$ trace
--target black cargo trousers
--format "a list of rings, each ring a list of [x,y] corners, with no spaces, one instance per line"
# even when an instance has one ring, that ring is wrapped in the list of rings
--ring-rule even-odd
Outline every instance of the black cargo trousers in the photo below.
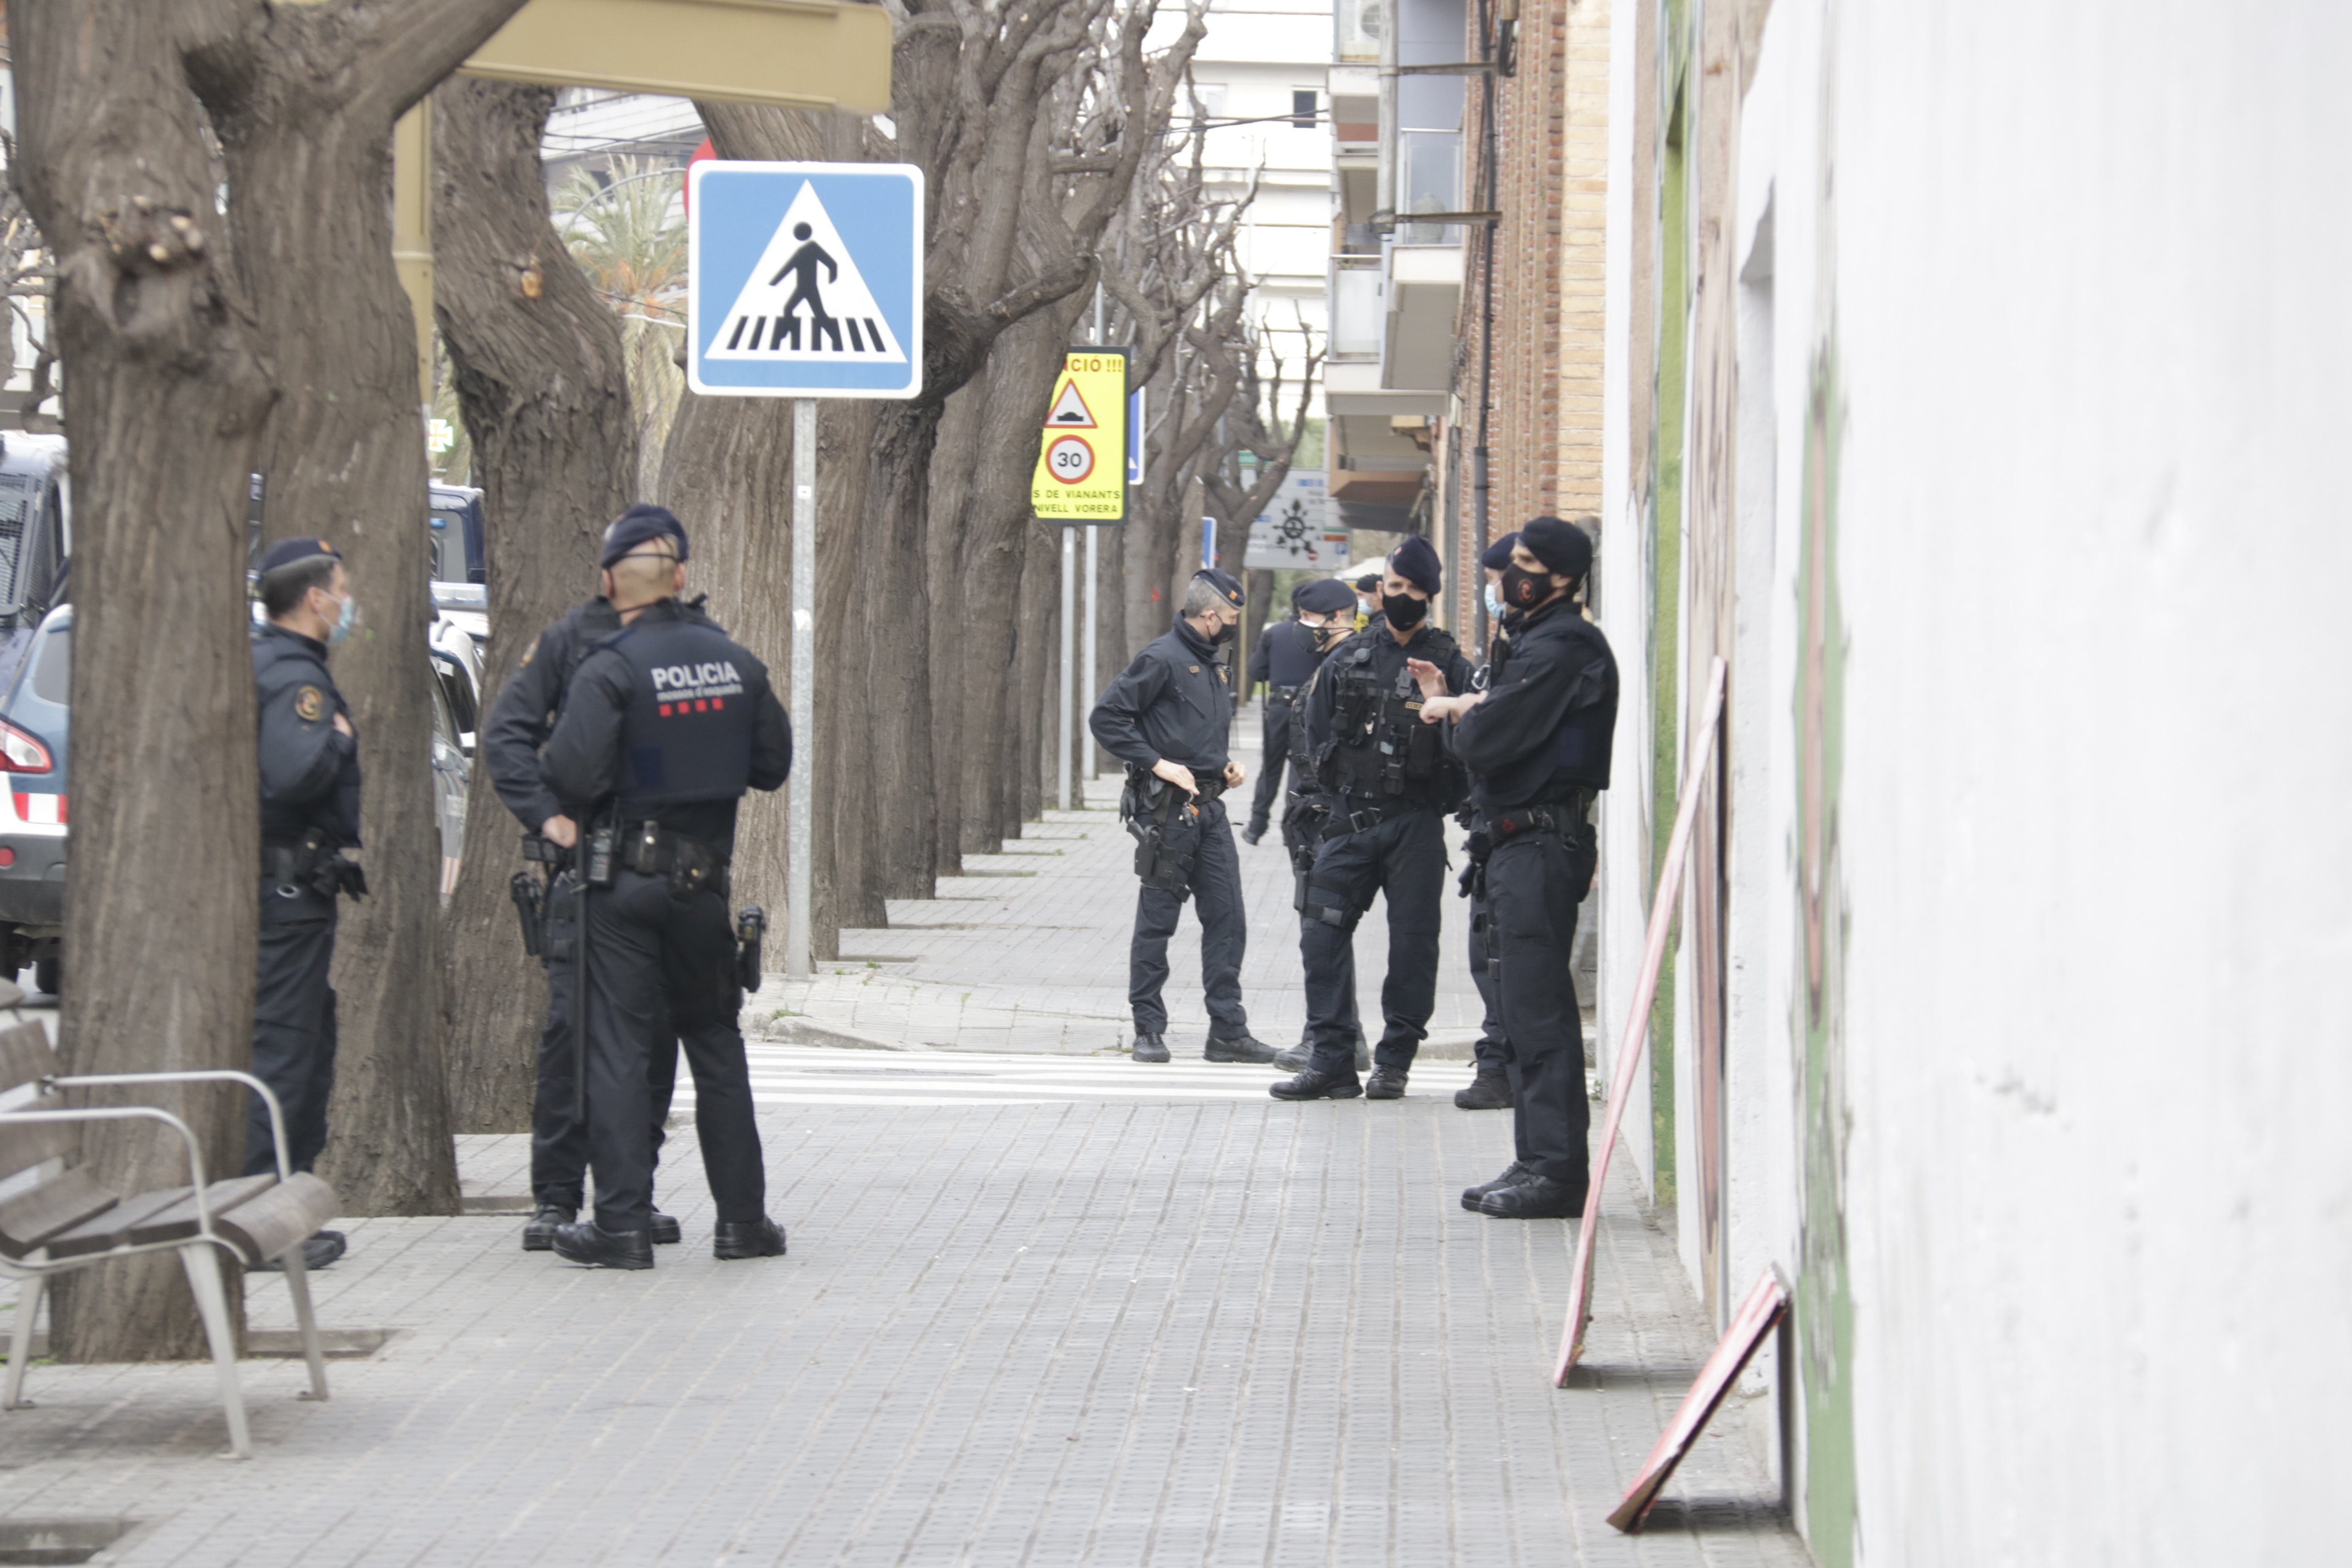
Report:
[[[1281,793],[1286,768],[1289,764],[1293,725],[1300,721],[1295,707],[1299,688],[1270,688],[1263,710],[1263,751],[1248,822],[1248,830],[1263,835],[1270,826],[1272,807]]]
[[[610,1233],[650,1228],[654,1147],[649,1059],[675,1033],[695,1084],[697,1130],[706,1174],[720,1223],[754,1224],[765,1215],[764,1170],[738,1016],[740,1005],[734,933],[724,897],[709,886],[682,899],[672,894],[669,878],[616,870],[614,887],[588,894],[588,1145],[595,1183],[595,1224]]]
[[[1187,895],[1197,900],[1204,999],[1215,1039],[1239,1039],[1249,1034],[1238,975],[1246,947],[1246,920],[1239,874],[1239,859],[1223,798],[1197,799],[1191,809],[1175,810],[1161,831],[1167,852],[1192,858],[1188,889],[1182,894],[1146,884],[1139,886],[1130,943],[1130,1005],[1133,1026],[1138,1035],[1165,1034],[1169,1022],[1162,993],[1170,973],[1167,947],[1177,929]]]
[[[326,1142],[328,1106],[334,1082],[337,1043],[336,996],[329,983],[337,924],[337,900],[305,884],[282,883],[266,874],[261,881],[255,1015],[251,1050],[252,1070],[277,1096],[285,1118],[289,1165],[295,1171],[311,1171]],[[243,1174],[274,1174],[278,1168],[268,1110],[258,1093],[249,1093]]]
[[[1372,1054],[1376,1066],[1404,1073],[1412,1067],[1433,1008],[1442,927],[1442,897],[1447,859],[1440,815],[1432,806],[1385,803],[1381,819],[1360,830],[1344,830],[1348,812],[1369,805],[1362,797],[1343,797],[1307,877],[1307,909],[1301,914],[1301,953],[1306,974],[1308,1040],[1317,1071],[1353,1075],[1356,1033],[1353,936],[1357,926],[1377,895],[1385,894],[1390,942],[1381,996],[1385,1026]]]
[[[583,1046],[575,1026],[581,974],[576,962],[580,887],[574,872],[558,874],[548,892],[546,940],[541,962],[550,987],[549,1006],[539,1046],[532,1119],[530,1182],[535,1204],[576,1210],[583,1206],[589,1151],[588,1124],[579,1116],[578,1068]],[[648,1055],[648,1097],[652,1149],[657,1158],[673,1098],[679,1054],[675,1031],[665,1021],[662,1037]]]
[[[1516,1157],[1538,1173],[1577,1188],[1588,1181],[1589,1105],[1586,1091],[1580,1013],[1570,964],[1580,906],[1592,879],[1598,849],[1591,826],[1580,823],[1570,832],[1528,831],[1495,846],[1486,875],[1488,937],[1503,1026],[1504,1065],[1513,1088]]]

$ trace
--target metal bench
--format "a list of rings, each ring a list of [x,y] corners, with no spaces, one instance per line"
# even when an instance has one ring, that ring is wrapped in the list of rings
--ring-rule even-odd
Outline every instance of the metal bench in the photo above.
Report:
[[[289,1170],[282,1110],[272,1090],[249,1074],[222,1070],[61,1077],[46,1033],[37,1023],[23,1023],[0,1032],[0,1276],[23,1279],[1,1410],[19,1407],[36,1318],[49,1277],[139,1253],[177,1249],[204,1321],[236,1457],[250,1458],[251,1445],[216,1247],[249,1265],[280,1258],[308,1361],[310,1399],[328,1398],[322,1355],[300,1244],[336,1211],[332,1188],[314,1175]],[[198,1141],[182,1119],[160,1108],[121,1105],[65,1109],[61,1090],[87,1088],[230,1080],[257,1090],[267,1105],[276,1148],[278,1173],[206,1182]],[[77,1164],[80,1123],[128,1120],[157,1121],[178,1133],[187,1151],[189,1184],[126,1197],[107,1189]],[[0,980],[0,1008],[11,1006],[23,995],[11,983]],[[31,1185],[10,1181],[31,1173]]]

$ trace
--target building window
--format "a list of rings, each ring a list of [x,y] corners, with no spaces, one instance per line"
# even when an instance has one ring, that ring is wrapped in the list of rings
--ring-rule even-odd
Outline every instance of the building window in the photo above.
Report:
[[[1317,121],[1318,94],[1314,89],[1293,89],[1291,121],[1295,127],[1311,129]]]

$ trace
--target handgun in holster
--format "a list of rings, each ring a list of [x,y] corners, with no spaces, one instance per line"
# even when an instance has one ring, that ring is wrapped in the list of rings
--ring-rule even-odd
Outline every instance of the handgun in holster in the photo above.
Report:
[[[741,989],[747,992],[757,990],[761,981],[763,937],[770,922],[763,909],[757,905],[747,905],[739,912],[736,928],[738,980]]]
[[[1130,766],[1128,784],[1122,795],[1121,814],[1129,831],[1138,841],[1133,868],[1144,886],[1176,894],[1181,901],[1190,895],[1193,856],[1178,851],[1168,840],[1168,827],[1179,811],[1193,811],[1178,786]]]

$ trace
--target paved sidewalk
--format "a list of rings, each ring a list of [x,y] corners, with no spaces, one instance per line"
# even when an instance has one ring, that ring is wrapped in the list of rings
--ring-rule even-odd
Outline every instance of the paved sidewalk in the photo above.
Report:
[[[774,1213],[792,1231],[788,1258],[719,1264],[687,1105],[664,1154],[660,1192],[688,1236],[650,1274],[604,1274],[518,1250],[515,1215],[351,1221],[352,1254],[316,1279],[328,1329],[390,1331],[381,1350],[331,1365],[332,1401],[299,1403],[299,1362],[246,1363],[257,1458],[228,1464],[208,1365],[36,1367],[30,1409],[0,1414],[0,1521],[132,1521],[98,1563],[199,1565],[970,1564],[1206,1565],[1805,1564],[1809,1558],[1775,1513],[1766,1400],[1736,1396],[1681,1471],[1649,1533],[1622,1537],[1602,1521],[1680,1398],[1712,1339],[1671,1255],[1621,1175],[1603,1215],[1598,1317],[1577,1387],[1549,1386],[1576,1226],[1496,1222],[1462,1211],[1454,1192],[1508,1161],[1508,1116],[1453,1108],[1466,1063],[1425,1063],[1404,1101],[1285,1105],[1264,1095],[1268,1069],[1185,1060],[1147,1067],[1109,1053],[1001,1049],[1045,1034],[1047,1011],[1106,988],[1028,928],[873,935],[876,942],[922,942],[919,963],[827,979],[898,995],[909,1028],[881,1009],[853,1018],[881,1051],[764,1037],[751,1050]],[[1123,949],[1128,874],[1108,856],[1054,897],[1074,952]],[[469,1204],[513,1203],[524,1193],[524,1139],[460,1140]],[[282,1280],[254,1275],[246,1287],[256,1327],[290,1327]],[[1251,1003],[1275,1018],[1285,1005],[1270,941],[1253,953]]]
[[[1086,810],[1051,811],[999,854],[966,856],[964,876],[941,879],[932,900],[890,900],[887,929],[843,931],[840,961],[824,963],[812,982],[771,975],[746,1009],[746,1027],[779,1038],[844,1044],[911,1042],[941,1048],[1093,1053],[1131,1045],[1127,954],[1134,910],[1133,842],[1116,817],[1117,777],[1085,785]],[[1257,1037],[1281,1047],[1301,1038],[1305,1016],[1292,874],[1276,830],[1256,846],[1239,845],[1250,939],[1242,973],[1245,1004]],[[1482,1008],[1466,971],[1466,905],[1448,881],[1437,1004],[1424,1052],[1433,1058],[1468,1059]],[[1209,1026],[1200,990],[1199,928],[1189,905],[1170,952],[1171,979],[1166,994],[1173,1040],[1199,1042]],[[1385,903],[1369,912],[1358,932],[1360,1015],[1376,1038],[1387,944]],[[1235,755],[1255,779],[1260,725],[1254,707],[1240,721]],[[1248,816],[1250,784],[1225,798],[1237,832]],[[1463,864],[1460,830],[1447,828],[1454,868]]]

